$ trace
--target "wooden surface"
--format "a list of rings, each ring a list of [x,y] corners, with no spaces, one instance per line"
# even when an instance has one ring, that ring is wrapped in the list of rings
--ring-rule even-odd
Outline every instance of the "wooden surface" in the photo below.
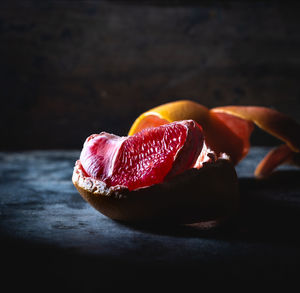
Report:
[[[216,229],[205,231],[189,226],[152,226],[126,225],[109,219],[96,211],[82,199],[72,184],[71,179],[74,163],[79,155],[79,151],[33,151],[13,153],[0,153],[0,237],[2,274],[1,286],[8,285],[12,292],[15,287],[43,292],[47,289],[57,292],[67,289],[84,292],[112,289],[119,285],[123,288],[145,290],[158,288],[168,290],[181,288],[189,292],[194,285],[202,287],[209,282],[211,288],[221,284],[261,286],[261,282],[270,288],[280,284],[285,286],[285,290],[290,286],[298,282],[300,259],[299,238],[300,214],[300,198],[299,169],[288,167],[280,168],[269,180],[258,181],[253,178],[253,172],[256,165],[269,148],[254,147],[246,158],[237,167],[241,196],[241,208],[239,214],[230,222]]]
[[[209,107],[232,104],[257,105],[272,107],[290,115],[300,122],[299,84],[300,70],[300,35],[299,6],[295,0],[287,4],[282,1],[89,1],[5,1],[0,8],[0,72],[1,94],[0,120],[1,140],[0,149],[80,148],[84,140],[89,134],[103,130],[125,136],[133,121],[141,112],[165,102],[185,98],[197,101]],[[262,145],[274,142],[268,137],[258,133],[256,143]]]

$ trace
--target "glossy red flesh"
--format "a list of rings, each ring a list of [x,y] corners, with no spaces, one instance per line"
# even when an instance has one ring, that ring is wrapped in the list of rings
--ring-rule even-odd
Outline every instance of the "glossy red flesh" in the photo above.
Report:
[[[203,136],[201,127],[195,122],[191,120],[186,120],[179,122],[175,122],[156,127],[145,129],[132,136],[126,137],[120,137],[103,132],[89,137],[85,143],[80,158],[83,168],[88,175],[104,182],[109,186],[124,186],[131,190],[148,186],[162,182],[166,177],[170,178],[194,166],[203,146]]]

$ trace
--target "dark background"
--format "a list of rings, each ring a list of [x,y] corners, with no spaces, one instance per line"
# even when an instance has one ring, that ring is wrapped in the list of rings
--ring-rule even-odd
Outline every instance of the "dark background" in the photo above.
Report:
[[[103,130],[125,136],[136,117],[142,112],[162,103],[184,98],[193,100],[210,107],[233,104],[268,106],[287,114],[300,122],[300,30],[299,5],[294,1],[25,1],[8,1],[0,4],[0,150],[75,149],[58,151],[0,152],[0,257],[3,270],[0,286],[15,289],[58,292],[67,289],[94,292],[117,286],[138,287],[139,291],[165,288],[167,293],[180,288],[189,293],[189,286],[200,291],[207,282],[211,291],[211,286],[237,285],[242,293],[250,286],[261,289],[261,280],[266,286],[278,289],[278,283],[284,284],[284,293],[289,285],[299,286],[300,250],[299,225],[300,221],[299,168],[278,171],[270,180],[260,181],[253,178],[254,167],[270,148],[254,148],[237,168],[241,197],[241,209],[234,221],[214,231],[199,231],[186,227],[136,227],[116,222],[98,213],[81,198],[71,182],[73,167],[85,138],[89,135]],[[279,142],[257,129],[252,137],[253,145],[273,145]]]
[[[238,2],[224,1],[25,1],[11,2],[7,1],[0,8],[0,68],[1,108],[0,112],[1,150],[30,149],[81,148],[84,140],[89,134],[105,130],[120,135],[125,135],[136,117],[144,111],[162,103],[183,98],[194,100],[209,107],[233,104],[244,105],[258,105],[272,107],[299,120],[300,106],[299,100],[300,96],[299,80],[300,76],[300,35],[299,6],[296,2],[248,1]],[[254,132],[253,144],[263,145],[274,144],[275,140],[259,132]]]

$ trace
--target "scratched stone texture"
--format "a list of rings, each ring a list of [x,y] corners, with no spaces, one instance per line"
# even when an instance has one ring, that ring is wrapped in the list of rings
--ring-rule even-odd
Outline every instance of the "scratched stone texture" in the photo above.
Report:
[[[74,151],[68,150],[0,152],[0,256],[2,269],[0,285],[4,288],[9,288],[7,292],[119,292],[118,288],[125,292],[164,292],[199,292],[208,285],[206,292],[226,292],[225,287],[239,289],[233,292],[243,292],[252,285],[256,288],[267,288],[266,292],[271,292],[275,289],[282,288],[282,292],[290,292],[299,285],[300,245],[299,229],[300,217],[300,169],[284,166],[277,169],[271,177],[265,180],[254,179],[253,173],[258,163],[270,149],[270,147],[253,147],[246,158],[236,167],[240,192],[240,210],[228,223],[211,230],[200,230],[197,226],[181,225],[157,225],[127,224],[112,220],[99,213],[83,200],[71,182],[71,178],[74,164],[79,155],[79,150]]]
[[[84,140],[89,134],[105,130],[120,135],[125,135],[136,117],[143,111],[165,102],[185,98],[197,101],[209,107],[232,104],[269,106],[290,115],[299,121],[300,105],[300,23],[297,2],[248,1],[240,2],[189,1],[185,3],[178,1],[28,1],[6,2],[0,8],[0,71],[1,103],[0,118],[1,138],[0,150],[21,149],[80,148]],[[278,142],[257,130],[253,137],[254,144],[267,145]]]

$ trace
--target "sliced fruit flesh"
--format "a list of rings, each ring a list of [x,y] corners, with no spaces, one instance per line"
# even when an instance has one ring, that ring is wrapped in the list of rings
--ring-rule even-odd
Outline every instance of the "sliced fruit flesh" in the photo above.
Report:
[[[156,127],[147,128],[130,137],[120,137],[105,133],[90,136],[85,143],[80,158],[81,163],[83,168],[88,175],[104,182],[109,186],[123,186],[131,190],[145,187],[162,182],[167,176],[169,178],[194,166],[203,146],[203,136],[201,127],[191,119],[186,121],[176,122]]]
[[[214,151],[217,153],[227,153],[230,157],[233,163],[237,164],[242,158],[246,156],[250,148],[249,139],[255,125],[250,121],[242,119],[226,113],[213,113],[207,108],[197,103],[189,101],[179,101],[162,105],[150,110],[138,117],[132,126],[128,135],[132,135],[148,127],[154,127],[172,122],[176,119],[178,120],[185,119],[193,119],[203,127],[204,134],[207,145]]]

